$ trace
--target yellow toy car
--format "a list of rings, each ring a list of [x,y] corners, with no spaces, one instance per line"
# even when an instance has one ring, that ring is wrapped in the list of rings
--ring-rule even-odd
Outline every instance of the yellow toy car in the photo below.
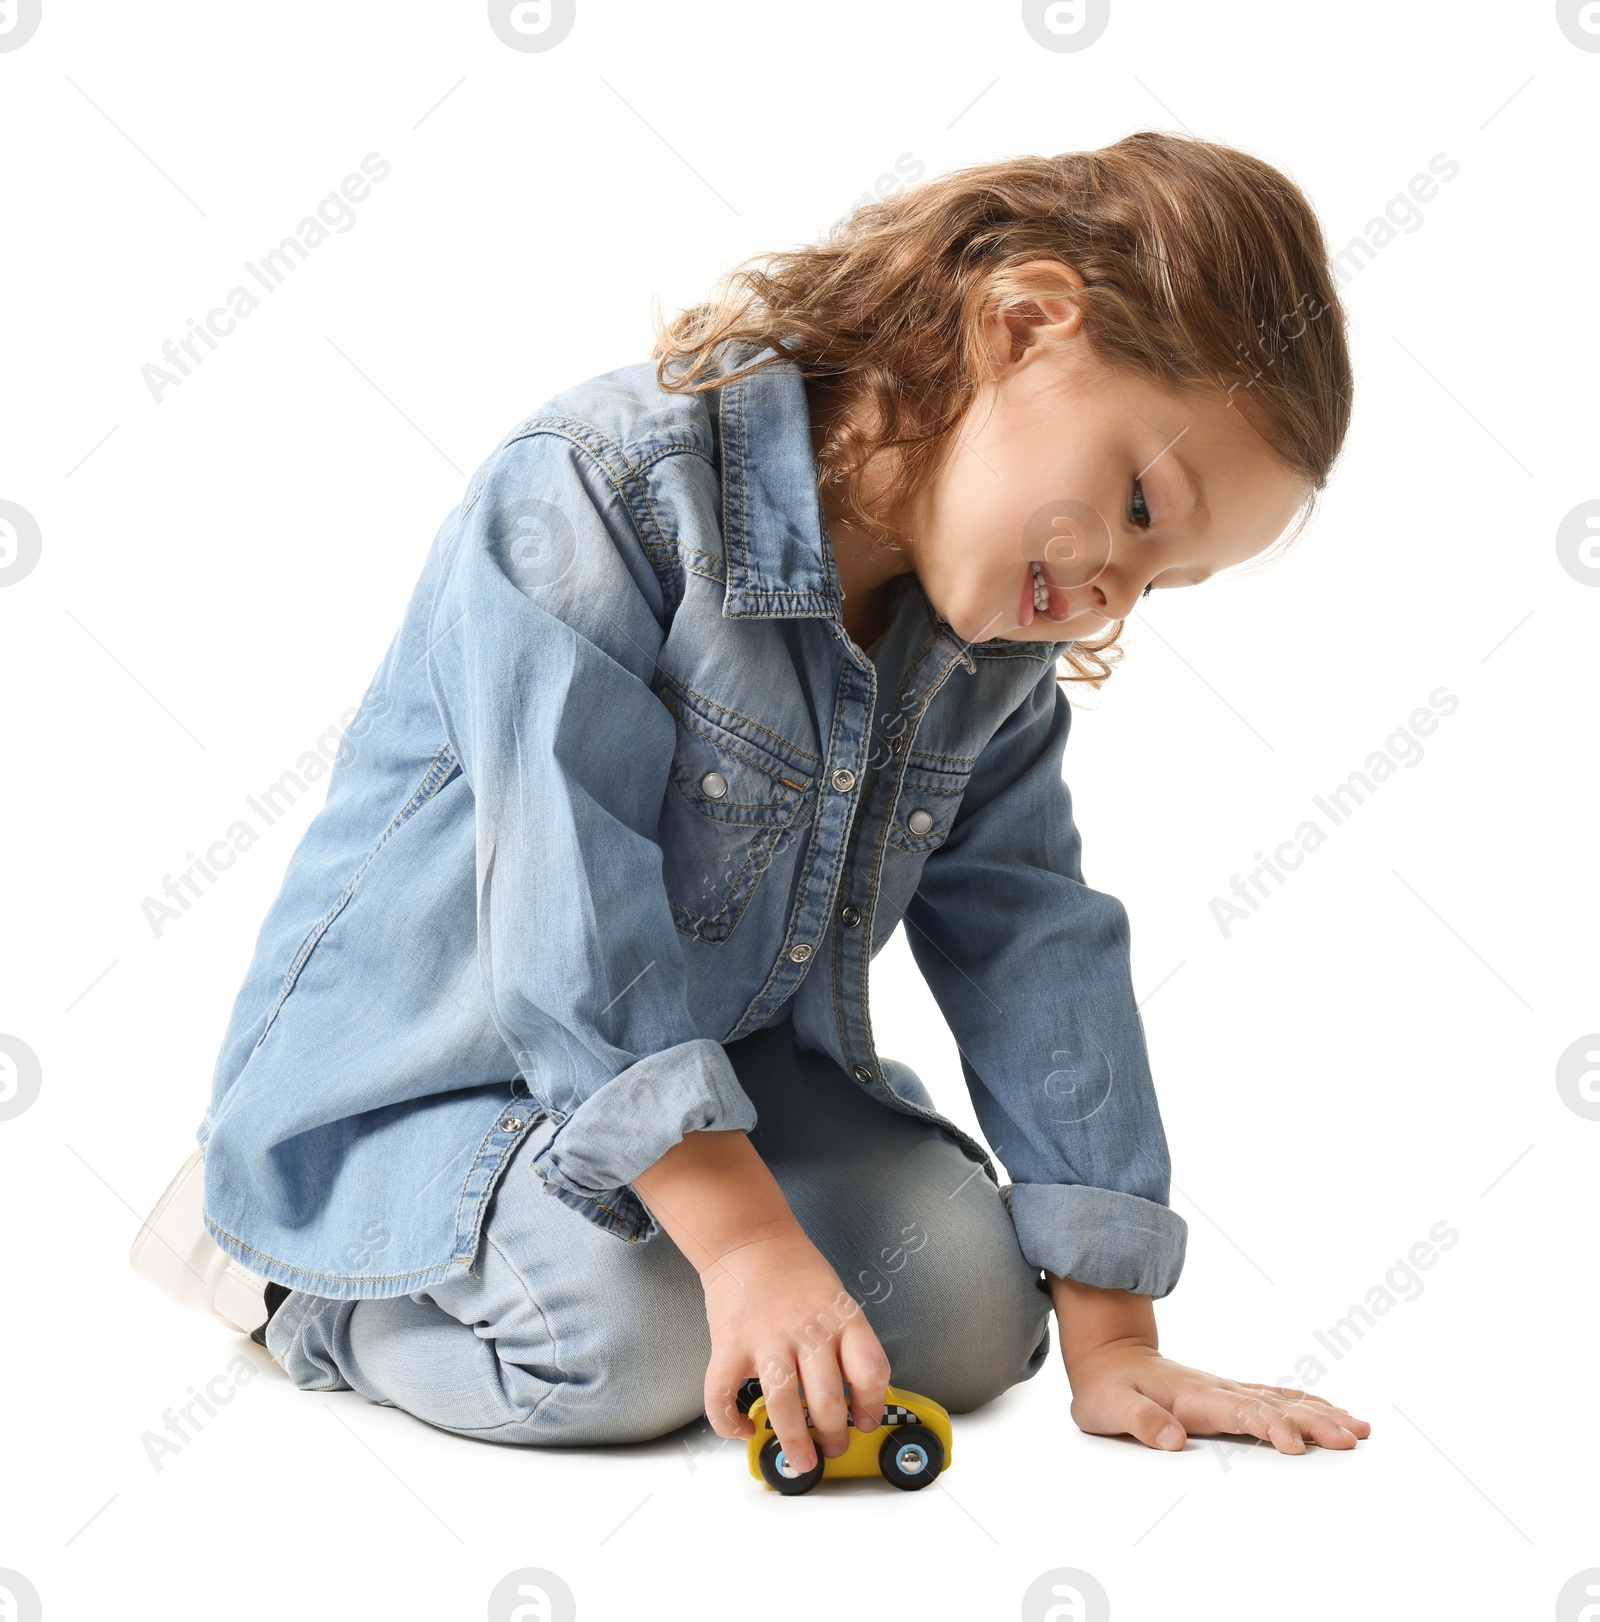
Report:
[[[754,1434],[746,1441],[750,1473],[783,1496],[806,1494],[823,1478],[881,1476],[902,1490],[917,1490],[930,1484],[951,1463],[952,1431],[947,1411],[934,1400],[890,1385],[885,1391],[883,1423],[871,1432],[857,1431],[847,1409],[848,1438],[845,1453],[827,1459],[817,1446],[817,1462],[810,1471],[798,1471],[790,1466],[772,1427],[756,1380],[746,1380],[737,1404],[754,1423]],[[808,1433],[817,1441],[806,1412]]]

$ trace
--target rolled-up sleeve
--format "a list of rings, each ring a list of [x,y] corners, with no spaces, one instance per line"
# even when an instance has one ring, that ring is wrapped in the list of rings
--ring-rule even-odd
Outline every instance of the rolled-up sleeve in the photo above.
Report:
[[[657,827],[677,736],[674,720],[649,683],[663,635],[661,586],[634,518],[642,507],[612,452],[545,429],[509,440],[480,470],[444,557],[430,619],[428,662],[434,700],[475,802],[478,967],[496,1027],[515,1057],[530,1096],[556,1126],[532,1160],[548,1191],[623,1239],[648,1239],[657,1225],[629,1184],[691,1130],[749,1129],[757,1116],[721,1045],[691,1025],[684,960],[664,884]]]
[[[949,835],[930,855],[906,915],[910,948],[958,1044],[973,1106],[991,1146],[1013,1180],[1006,1195],[1021,1248],[1028,1262],[1063,1278],[1162,1298],[1174,1288],[1182,1268],[1188,1225],[1169,1207],[1170,1163],[1131,981],[1129,919],[1119,900],[1086,887],[1062,760],[1072,712],[1052,663],[1026,699],[994,735],[974,767]]]

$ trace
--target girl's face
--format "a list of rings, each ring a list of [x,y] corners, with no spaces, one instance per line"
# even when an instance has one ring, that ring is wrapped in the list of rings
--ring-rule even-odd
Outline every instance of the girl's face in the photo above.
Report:
[[[1231,402],[1221,389],[1181,394],[1101,364],[1090,352],[1077,311],[1063,301],[1045,302],[1045,323],[1026,326],[1027,348],[976,396],[943,465],[904,515],[908,556],[931,603],[964,641],[1087,639],[1131,612],[1143,592],[1193,585],[1260,552],[1284,531],[1310,493],[1309,483],[1280,464],[1245,418],[1237,392]],[[1007,341],[997,316],[990,332],[995,354],[1006,354]],[[1032,563],[1039,563],[1044,583],[1036,588]]]

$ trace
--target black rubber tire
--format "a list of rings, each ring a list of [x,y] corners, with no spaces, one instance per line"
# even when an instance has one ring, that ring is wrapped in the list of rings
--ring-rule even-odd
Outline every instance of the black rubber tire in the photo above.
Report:
[[[778,1469],[778,1462],[783,1450],[775,1435],[763,1445],[758,1456],[758,1463],[763,1479],[775,1490],[786,1497],[807,1493],[822,1479],[825,1465],[819,1452],[816,1464],[811,1470],[795,1476],[787,1476]]]
[[[759,1380],[755,1377],[747,1377],[741,1383],[736,1396],[736,1405],[740,1415],[747,1415],[756,1398],[762,1395]]]
[[[931,1430],[919,1425],[904,1425],[896,1428],[885,1438],[879,1453],[880,1470],[885,1479],[898,1488],[909,1491],[918,1490],[930,1484],[942,1471],[945,1461],[945,1451],[939,1439]],[[920,1469],[909,1473],[899,1465],[899,1453],[909,1444],[920,1447],[928,1462]]]

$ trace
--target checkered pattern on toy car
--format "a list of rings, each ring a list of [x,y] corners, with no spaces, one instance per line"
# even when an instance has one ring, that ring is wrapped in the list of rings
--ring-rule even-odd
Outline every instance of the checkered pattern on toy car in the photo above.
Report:
[[[917,1415],[912,1411],[898,1404],[885,1403],[882,1425],[886,1427],[894,1427],[921,1423]],[[808,1410],[802,1405],[804,1422],[809,1429],[811,1423]],[[847,1409],[846,1422],[848,1428],[854,1425],[853,1416]],[[768,1430],[774,1429],[769,1415],[764,1427]]]

